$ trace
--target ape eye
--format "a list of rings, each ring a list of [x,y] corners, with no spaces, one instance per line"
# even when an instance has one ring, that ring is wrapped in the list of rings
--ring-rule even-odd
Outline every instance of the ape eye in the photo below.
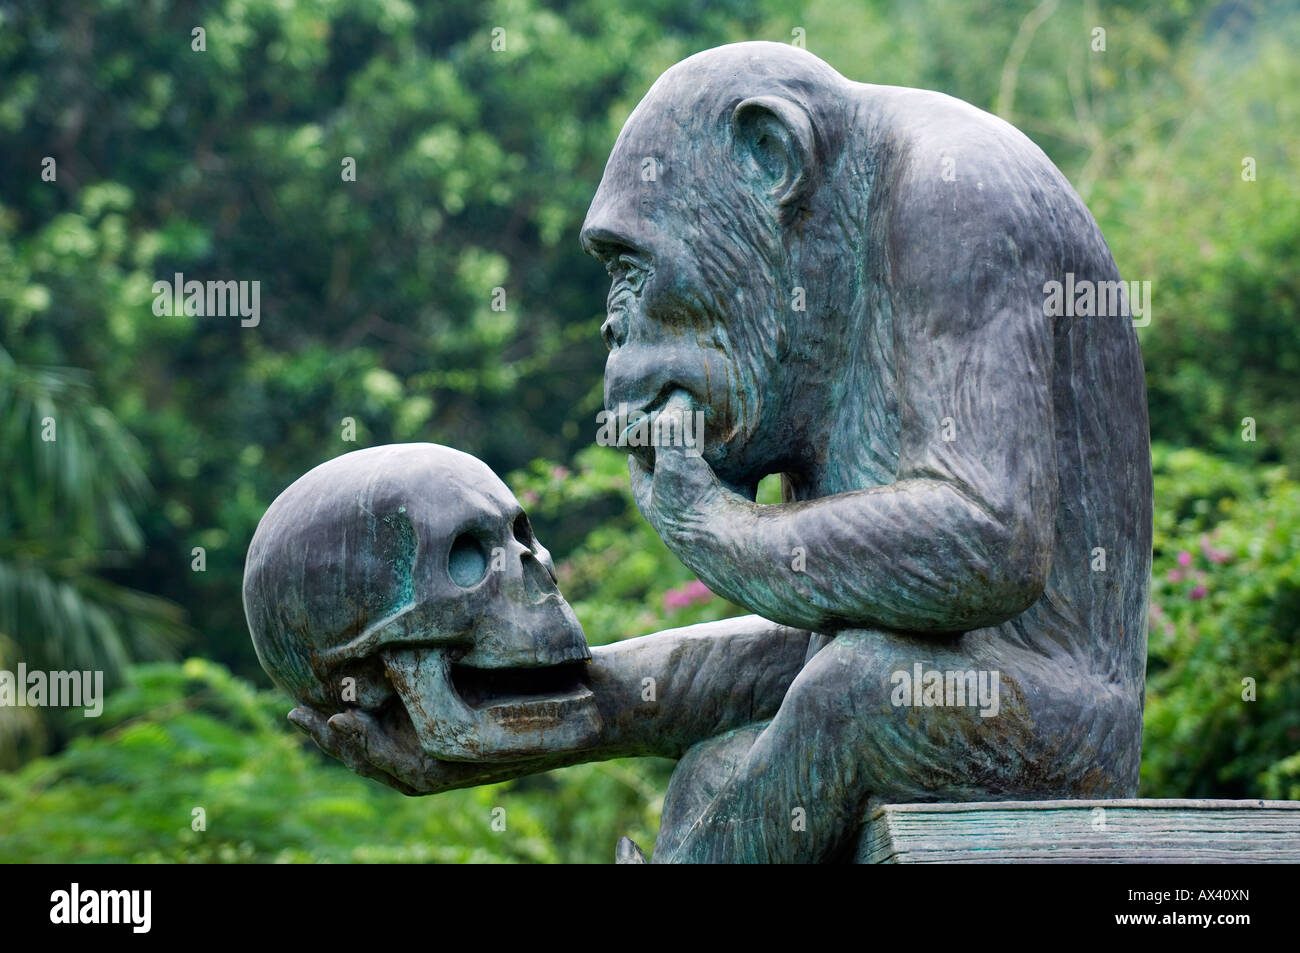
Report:
[[[606,269],[611,278],[624,283],[634,293],[639,293],[644,284],[647,273],[645,268],[634,258],[627,254],[620,254],[615,258],[611,258],[606,261]]]
[[[487,553],[483,543],[470,533],[463,533],[455,539],[450,550],[448,562],[448,572],[452,580],[462,588],[473,588],[486,576],[488,565]]]

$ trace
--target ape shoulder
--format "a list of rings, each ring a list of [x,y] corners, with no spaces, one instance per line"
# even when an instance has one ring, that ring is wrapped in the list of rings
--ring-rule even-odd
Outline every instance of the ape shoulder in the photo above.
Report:
[[[885,220],[882,231],[892,277],[896,282],[916,288],[935,287],[975,294],[991,281],[999,292],[1040,298],[1043,281],[1057,273],[1064,258],[1110,260],[1097,226],[1073,188],[1042,150],[1009,123],[968,103],[937,92],[888,87],[869,87],[864,95],[876,117],[874,142],[859,144],[882,154],[875,184],[883,192],[871,206]]]

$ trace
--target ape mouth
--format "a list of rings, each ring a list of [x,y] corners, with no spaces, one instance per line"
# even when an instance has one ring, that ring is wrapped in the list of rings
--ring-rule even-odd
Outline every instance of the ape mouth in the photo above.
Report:
[[[655,397],[649,401],[635,407],[622,403],[616,406],[615,412],[623,415],[619,421],[621,425],[620,436],[620,445],[628,445],[629,435],[637,426],[644,426],[651,421],[667,401],[674,388],[670,385],[666,385],[659,390]]]
[[[620,429],[617,445],[639,459],[647,469],[654,470],[656,450],[662,440],[669,441],[663,445],[694,447],[698,453],[703,451],[705,434],[705,411],[689,390],[672,381],[661,386],[652,399],[633,407],[621,401],[612,412],[618,415],[617,422]],[[663,424],[661,417],[667,406],[676,396],[684,399],[690,409],[689,415],[661,431]]]
[[[541,708],[552,709],[557,716],[563,709],[590,699],[594,696],[587,684],[587,662],[579,660],[547,666],[527,668],[480,668],[454,663],[449,667],[452,687],[466,705],[475,710],[503,709],[509,711]]]
[[[667,402],[670,396],[676,391],[680,389],[678,385],[671,383],[663,384],[653,399],[640,408],[640,412],[648,416],[653,414],[662,408]]]

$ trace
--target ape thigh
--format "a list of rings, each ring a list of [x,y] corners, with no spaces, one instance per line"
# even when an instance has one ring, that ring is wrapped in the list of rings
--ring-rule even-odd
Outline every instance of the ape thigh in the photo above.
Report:
[[[1081,699],[1054,696],[1049,667],[1011,666],[986,639],[963,637],[944,642],[865,630],[844,631],[812,658],[794,681],[776,717],[760,733],[747,752],[730,741],[725,757],[706,774],[716,788],[722,771],[735,768],[685,834],[675,829],[656,851],[656,862],[825,862],[851,849],[864,817],[868,798],[887,802],[1032,798],[1068,790],[1106,797],[1088,783],[1089,745],[1111,729],[1104,713],[1085,718]],[[996,671],[999,686],[996,711],[972,698],[969,704],[911,704],[922,696],[902,696],[896,671],[914,675],[917,662],[927,671]],[[696,786],[672,821],[680,827],[699,809],[702,787]],[[1051,720],[1034,717],[1045,706],[1053,711]],[[1068,714],[1076,709],[1081,713],[1076,724]],[[695,757],[701,762],[709,750],[706,746]]]

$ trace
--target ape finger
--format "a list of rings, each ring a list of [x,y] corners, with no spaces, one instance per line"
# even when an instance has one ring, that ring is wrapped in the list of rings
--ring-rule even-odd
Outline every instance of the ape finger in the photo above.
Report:
[[[355,735],[368,763],[401,783],[409,794],[427,794],[441,789],[438,783],[439,763],[419,748],[412,733],[409,738],[399,739],[374,716],[367,712],[357,710],[346,714],[355,731]]]
[[[699,454],[687,449],[677,447],[669,448],[665,447],[657,450],[654,478],[655,504],[678,510],[699,508],[722,490],[711,467]]]
[[[654,472],[645,466],[639,458],[634,455],[629,455],[628,464],[631,489],[636,504],[643,517],[653,524],[652,514],[654,478]]]
[[[310,708],[296,707],[287,714],[287,719],[301,731],[314,737],[315,728],[318,723],[324,725],[324,720]]]
[[[288,720],[303,732],[309,735],[322,751],[342,763],[355,773],[401,789],[397,781],[370,765],[349,734],[332,727],[332,720],[309,708],[297,707],[289,713]]]
[[[327,754],[341,761],[345,761],[344,753],[340,744],[343,738],[331,728],[328,718],[313,709],[305,707],[296,707],[287,715],[290,722],[310,736],[319,748]]]
[[[391,774],[375,764],[369,754],[366,734],[350,712],[333,715],[326,724],[330,732],[328,745],[318,738],[316,743],[355,773],[393,788],[404,794],[415,795],[421,793],[400,778]]]

